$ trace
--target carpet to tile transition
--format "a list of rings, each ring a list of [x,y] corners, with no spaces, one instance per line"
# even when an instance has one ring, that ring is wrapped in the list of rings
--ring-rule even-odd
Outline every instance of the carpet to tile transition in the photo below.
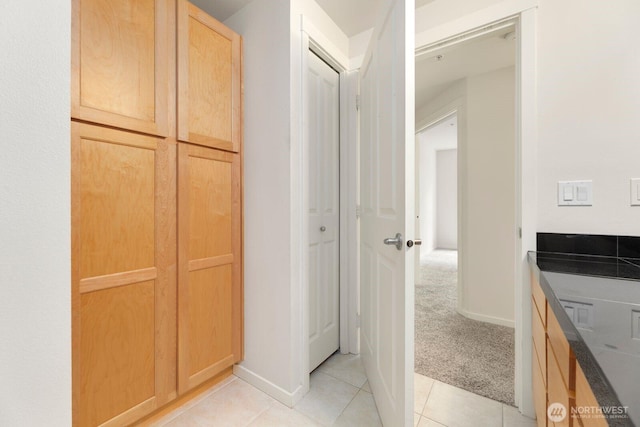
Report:
[[[457,313],[457,252],[438,250],[421,259],[421,273],[416,287],[415,300],[415,368],[416,372],[443,382],[510,405],[514,405],[514,329],[469,319]]]

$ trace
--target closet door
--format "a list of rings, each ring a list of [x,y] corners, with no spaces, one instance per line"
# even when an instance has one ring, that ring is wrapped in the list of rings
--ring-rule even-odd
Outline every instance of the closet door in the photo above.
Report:
[[[168,54],[173,32],[169,30],[169,16],[172,0],[72,0],[73,19],[72,24],[72,118],[103,124],[160,136],[167,136],[167,91],[170,86],[168,82]]]
[[[178,8],[178,140],[234,152],[240,151],[241,126],[241,37],[216,20],[185,0],[179,0]]]
[[[151,412],[175,396],[175,303],[175,176],[170,165],[175,164],[175,145],[169,145],[162,139],[72,121],[72,273],[73,417],[75,426],[126,425]]]
[[[179,147],[178,180],[178,255],[179,259],[178,296],[178,389],[181,393],[228,369],[242,358],[242,259],[241,248],[242,230],[240,158],[237,154],[181,143]]]

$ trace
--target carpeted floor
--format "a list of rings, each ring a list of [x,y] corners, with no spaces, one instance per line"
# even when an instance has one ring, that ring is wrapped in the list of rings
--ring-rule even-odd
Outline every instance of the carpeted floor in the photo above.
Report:
[[[457,313],[457,252],[438,250],[421,259],[421,272],[415,295],[415,371],[419,373],[443,382],[510,405],[514,405],[514,329],[469,319]]]

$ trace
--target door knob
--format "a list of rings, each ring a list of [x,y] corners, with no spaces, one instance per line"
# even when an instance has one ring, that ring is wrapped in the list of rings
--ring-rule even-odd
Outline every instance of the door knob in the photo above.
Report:
[[[321,232],[325,232],[326,230],[326,226],[321,226],[320,229]]]
[[[402,250],[403,242],[402,235],[398,232],[394,238],[385,238],[384,240],[384,244],[387,245],[395,245],[398,250]]]
[[[408,240],[407,242],[407,246],[410,248],[414,246],[414,245],[419,246],[423,243],[422,242],[421,239],[416,239],[414,240]]]

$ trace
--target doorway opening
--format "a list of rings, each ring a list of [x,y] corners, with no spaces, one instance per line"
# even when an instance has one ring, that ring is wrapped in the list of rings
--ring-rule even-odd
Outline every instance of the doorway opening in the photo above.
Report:
[[[516,223],[516,63],[515,22],[509,21],[469,38],[458,37],[454,43],[441,43],[431,49],[422,50],[416,59],[416,122],[420,124],[416,130],[417,162],[416,204],[419,208],[417,223],[424,242],[416,270],[415,341],[415,369],[417,373],[510,405],[515,405],[514,384],[515,358],[514,315]]]

